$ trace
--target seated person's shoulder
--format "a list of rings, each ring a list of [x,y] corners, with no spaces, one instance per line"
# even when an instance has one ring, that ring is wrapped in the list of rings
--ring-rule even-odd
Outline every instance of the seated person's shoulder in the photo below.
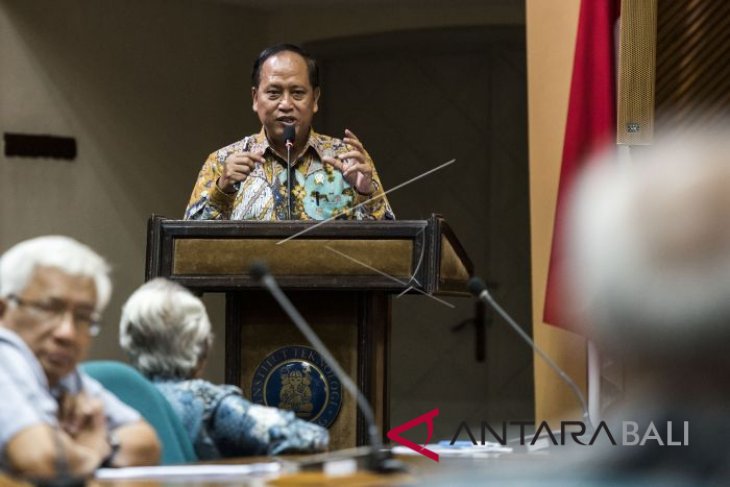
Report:
[[[210,401],[220,401],[225,397],[231,395],[237,395],[242,396],[242,392],[240,388],[233,385],[223,384],[218,385],[203,379],[193,379],[191,380],[185,381],[187,388],[192,391],[198,396]]]
[[[34,387],[34,382],[32,374],[23,373],[8,360],[13,355],[12,351],[6,355],[6,350],[2,350],[3,359],[0,363],[0,394],[3,398],[0,402],[0,450],[4,447],[11,438],[24,429],[37,424],[47,423],[52,425],[54,418],[52,411],[48,411],[50,405],[45,399],[39,386]],[[20,375],[15,374],[20,371]]]
[[[55,402],[43,387],[43,383],[36,377],[32,368],[26,359],[23,350],[14,346],[11,342],[0,340],[0,394],[2,398],[0,402],[0,468],[17,467],[26,463],[33,466],[48,464],[53,451],[49,446],[49,432],[57,423],[55,417]]]
[[[28,362],[27,355],[24,351],[11,342],[5,341],[0,335],[0,354],[3,358],[0,361],[0,373],[6,374],[8,379],[14,379],[18,386],[31,385],[24,382],[34,376],[32,368]]]
[[[54,423],[56,403],[45,387],[45,379],[39,364],[29,358],[30,351],[26,347],[15,342],[12,337],[0,329],[0,377],[0,394],[3,398],[0,402],[0,421],[1,437],[5,438],[9,429],[16,429],[22,424],[32,419],[36,422],[43,422]]]
[[[194,403],[199,403],[204,407],[210,407],[217,403],[229,395],[242,395],[241,391],[238,387],[231,385],[216,385],[209,381],[202,379],[191,379],[189,380],[155,380],[154,383],[163,394],[174,403],[178,403],[188,407],[194,407]]]

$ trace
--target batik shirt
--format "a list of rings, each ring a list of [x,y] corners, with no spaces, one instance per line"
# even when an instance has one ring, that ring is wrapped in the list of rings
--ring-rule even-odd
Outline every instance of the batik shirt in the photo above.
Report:
[[[152,378],[153,382],[170,403],[182,422],[192,442],[197,455],[202,460],[249,455],[273,455],[285,452],[314,452],[326,449],[329,441],[328,431],[322,427],[297,418],[293,412],[254,404],[244,398],[240,389],[231,385],[216,385],[202,379],[183,380]]]
[[[286,163],[271,147],[263,129],[257,134],[252,135],[210,154],[200,172],[184,216],[187,220],[216,220],[221,219],[270,221],[288,219],[287,176]],[[335,157],[351,150],[342,140],[317,133],[311,130],[306,150],[292,165],[292,220],[324,220],[334,216],[340,219],[367,220],[395,219],[394,215],[383,193],[382,186],[369,155],[365,153],[366,163],[373,167],[372,178],[374,192],[369,195],[361,195],[345,180],[341,172],[322,162],[322,157]],[[257,165],[240,185],[237,193],[227,194],[220,190],[216,183],[223,171],[226,158],[234,152],[254,152],[262,154],[266,161]]]

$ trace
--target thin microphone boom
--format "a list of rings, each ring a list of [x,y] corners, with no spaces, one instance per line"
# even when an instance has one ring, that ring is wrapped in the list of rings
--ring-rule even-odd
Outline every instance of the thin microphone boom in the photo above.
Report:
[[[477,277],[472,277],[468,283],[468,289],[470,293],[479,299],[488,303],[514,330],[547,364],[570,388],[578,399],[582,408],[584,421],[588,427],[592,426],[586,400],[579,388],[571,378],[542,350],[537,346],[531,338],[492,297],[483,281]]]
[[[253,264],[250,268],[250,275],[263,284],[269,291],[284,311],[314,348],[325,360],[341,381],[344,387],[355,399],[368,426],[368,433],[371,450],[371,469],[380,472],[387,472],[401,470],[401,466],[381,453],[383,444],[379,435],[373,411],[368,401],[321,340],[284,293],[266,266],[259,262]]]
[[[287,154],[287,216],[290,221],[292,218],[292,211],[291,196],[292,184],[291,179],[292,174],[291,165],[291,150],[293,146],[295,138],[295,129],[294,125],[284,125],[284,137]]]

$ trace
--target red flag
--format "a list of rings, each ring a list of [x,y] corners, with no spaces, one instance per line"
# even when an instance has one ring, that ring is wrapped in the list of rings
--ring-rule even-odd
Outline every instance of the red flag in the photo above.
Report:
[[[588,156],[615,142],[616,119],[615,56],[614,30],[620,7],[619,0],[582,0],[580,10],[564,144],[553,233],[552,248],[546,291],[543,322],[567,328],[568,324],[563,308],[565,303],[562,278],[563,226],[567,201],[574,178],[580,171]]]

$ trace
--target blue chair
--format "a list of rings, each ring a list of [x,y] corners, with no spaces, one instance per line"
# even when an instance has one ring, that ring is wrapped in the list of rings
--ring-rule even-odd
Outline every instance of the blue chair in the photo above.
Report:
[[[161,463],[165,465],[195,462],[197,458],[190,440],[180,420],[169,403],[151,382],[129,365],[120,362],[108,361],[91,361],[81,364],[81,368],[84,372],[98,381],[125,403],[139,412],[156,431],[162,445]]]

